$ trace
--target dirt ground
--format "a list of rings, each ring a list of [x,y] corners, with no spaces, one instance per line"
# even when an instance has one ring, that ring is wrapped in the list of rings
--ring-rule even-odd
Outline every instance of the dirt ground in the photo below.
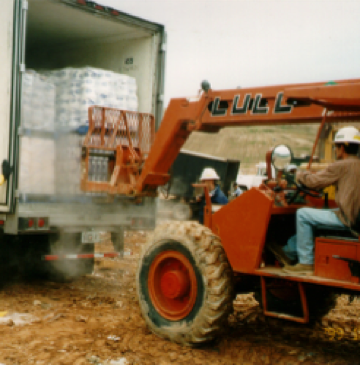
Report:
[[[135,283],[135,272],[141,246],[146,241],[146,233],[136,233],[126,232],[126,249],[134,254],[120,259],[97,259],[95,273],[69,283],[63,284],[48,282],[25,282],[9,284],[0,291],[0,365],[35,364],[57,365],[62,364],[80,365],[85,364],[154,364],[158,365],[173,364],[275,364],[279,365],[302,364],[360,364],[360,300],[356,299],[350,304],[346,296],[340,297],[337,306],[321,322],[311,327],[273,319],[264,318],[252,294],[238,296],[234,303],[234,312],[229,318],[229,324],[217,342],[198,348],[183,347],[157,337],[150,332],[141,316],[136,296]],[[112,250],[112,242],[106,241],[97,245],[97,250],[103,252]]]

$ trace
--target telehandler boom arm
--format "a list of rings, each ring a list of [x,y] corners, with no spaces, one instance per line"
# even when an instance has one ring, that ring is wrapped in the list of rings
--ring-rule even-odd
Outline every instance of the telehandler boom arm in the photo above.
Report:
[[[354,119],[360,118],[360,79],[311,84],[298,84],[255,88],[215,91],[203,86],[204,90],[194,102],[189,99],[171,99],[151,149],[136,183],[135,195],[156,190],[159,185],[166,184],[170,177],[168,172],[184,143],[193,131],[218,132],[221,128],[229,126],[253,126],[310,123],[320,123],[326,114],[328,122],[341,118]]]

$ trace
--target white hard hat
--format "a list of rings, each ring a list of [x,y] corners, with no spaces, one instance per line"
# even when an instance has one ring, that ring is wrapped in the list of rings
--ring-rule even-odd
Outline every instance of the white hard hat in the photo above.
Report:
[[[354,127],[348,126],[350,127],[346,127],[339,129],[335,136],[334,142],[332,143],[345,143],[360,144],[360,134],[359,130]]]
[[[205,168],[202,173],[201,178],[200,176],[200,181],[211,180],[219,180],[220,178],[216,172],[215,169],[211,168]]]

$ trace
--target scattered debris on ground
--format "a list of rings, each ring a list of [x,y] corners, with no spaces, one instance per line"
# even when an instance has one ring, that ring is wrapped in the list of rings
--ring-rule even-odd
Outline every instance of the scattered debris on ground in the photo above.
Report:
[[[0,365],[34,364],[39,365],[58,365],[62,364],[81,365],[95,364],[99,365],[172,364],[262,364],[266,365],[313,364],[357,364],[360,350],[360,299],[350,302],[347,296],[339,297],[337,306],[321,322],[311,327],[276,319],[265,318],[252,294],[238,296],[234,302],[234,312],[229,318],[229,325],[217,342],[198,348],[183,347],[160,338],[150,332],[141,316],[136,296],[135,283],[135,272],[141,247],[146,239],[146,232],[126,232],[126,250],[132,251],[133,255],[112,259],[108,258],[96,259],[96,268],[93,275],[88,275],[73,282],[64,284],[49,282],[25,282],[8,284],[0,292]],[[105,252],[113,249],[110,240],[97,245],[97,250]]]

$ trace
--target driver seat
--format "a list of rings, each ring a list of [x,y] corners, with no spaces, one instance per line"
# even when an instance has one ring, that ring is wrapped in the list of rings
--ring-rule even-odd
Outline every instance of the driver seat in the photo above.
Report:
[[[359,241],[359,237],[352,233],[352,231],[348,228],[344,229],[340,229],[329,226],[328,227],[324,226],[315,230],[315,232],[314,236],[317,237],[323,237],[337,239],[347,239],[355,241]]]
[[[352,229],[346,227],[343,229],[335,228],[330,226],[326,226],[319,228],[315,230],[314,235],[317,237],[324,237],[338,239],[345,239],[353,241],[360,241],[360,211],[357,216],[356,221]]]

